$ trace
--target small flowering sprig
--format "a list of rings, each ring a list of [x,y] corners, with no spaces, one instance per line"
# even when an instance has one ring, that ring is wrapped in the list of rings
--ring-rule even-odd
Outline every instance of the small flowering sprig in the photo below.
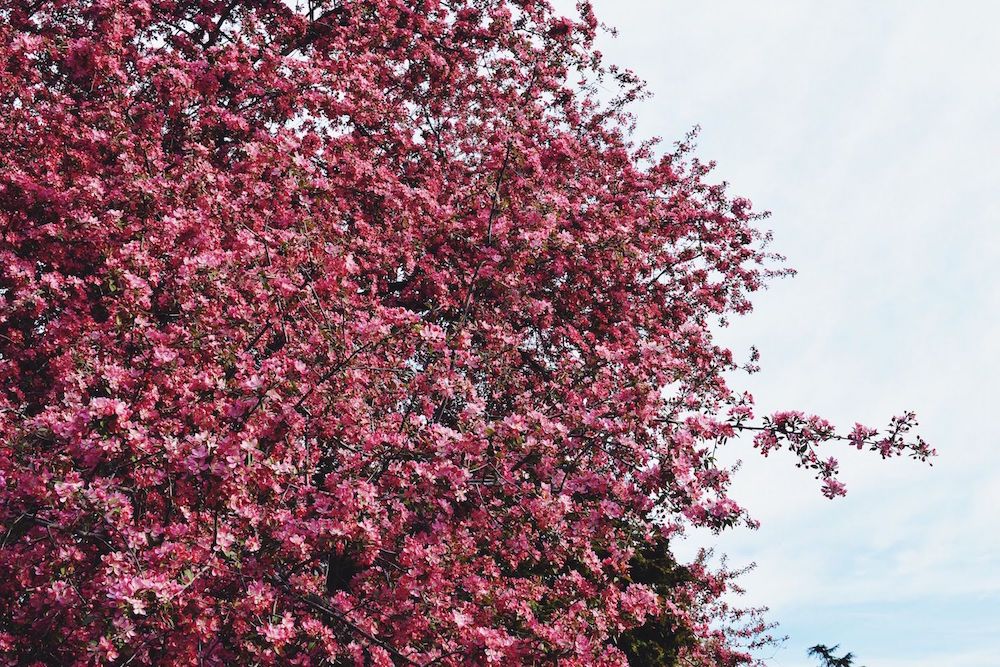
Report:
[[[883,458],[908,454],[913,459],[926,461],[937,453],[919,434],[910,439],[906,438],[918,423],[914,412],[907,412],[892,418],[888,427],[880,438],[878,429],[856,424],[849,435],[838,434],[828,421],[815,415],[807,415],[799,411],[781,411],[763,418],[761,425],[747,424],[737,417],[732,426],[737,430],[757,431],[752,443],[764,456],[784,445],[798,457],[797,466],[815,470],[817,478],[823,481],[823,494],[830,498],[846,495],[846,486],[836,478],[839,465],[835,457],[821,457],[816,448],[827,441],[846,441],[860,450],[868,447],[870,451],[878,451]]]
[[[729,395],[724,420],[703,414],[690,415],[682,419],[671,418],[658,420],[670,427],[669,439],[674,449],[687,452],[674,462],[675,479],[688,479],[685,461],[700,458],[708,465],[714,465],[714,450],[742,432],[754,433],[752,444],[765,457],[777,449],[786,448],[797,457],[796,466],[814,471],[816,478],[822,481],[822,492],[828,499],[846,495],[846,486],[838,479],[839,463],[834,456],[821,456],[819,449],[824,443],[835,441],[845,442],[854,447],[877,452],[884,458],[907,455],[916,460],[927,461],[937,455],[935,450],[921,437],[911,433],[918,423],[912,411],[893,417],[884,432],[857,423],[849,434],[839,433],[827,419],[797,411],[779,411],[755,421],[753,395],[745,393]],[[710,472],[698,475],[699,489],[712,489],[715,499],[708,503],[693,500],[683,509],[686,515],[695,525],[730,526],[743,519],[750,526],[756,526],[743,509],[726,497],[729,474],[711,467]],[[715,443],[710,449],[698,451],[694,446],[698,442]]]

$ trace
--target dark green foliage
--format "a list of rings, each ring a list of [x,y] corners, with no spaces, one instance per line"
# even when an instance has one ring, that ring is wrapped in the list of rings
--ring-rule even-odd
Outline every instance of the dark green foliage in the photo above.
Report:
[[[853,653],[849,652],[838,658],[833,653],[838,650],[839,645],[828,647],[822,644],[818,644],[808,649],[808,655],[820,658],[823,662],[822,667],[854,667],[854,657]]]
[[[663,613],[658,617],[650,619],[643,625],[623,633],[617,640],[617,645],[626,655],[630,665],[656,667],[673,667],[676,663],[678,651],[683,647],[694,642],[695,638],[681,626],[677,625],[669,614]],[[650,585],[658,595],[668,596],[680,586],[692,582],[693,578],[687,568],[678,564],[670,552],[666,539],[661,539],[646,545],[633,556],[630,562],[630,578],[632,582]]]

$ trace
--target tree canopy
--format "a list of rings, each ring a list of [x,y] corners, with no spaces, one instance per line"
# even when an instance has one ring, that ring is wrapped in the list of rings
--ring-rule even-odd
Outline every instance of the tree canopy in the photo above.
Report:
[[[838,658],[835,654],[839,648],[839,644],[829,647],[823,644],[818,644],[809,648],[808,655],[816,657],[823,661],[823,667],[852,667],[854,664],[854,655],[850,651]]]
[[[751,395],[728,387],[725,374],[739,365],[711,332],[725,317],[750,311],[750,295],[786,269],[747,199],[729,196],[684,140],[670,150],[631,140],[627,105],[644,91],[634,76],[603,63],[593,44],[598,22],[587,3],[567,18],[537,0],[0,0],[0,477],[0,660],[1,664],[598,665],[640,664],[737,665],[755,661],[748,649],[768,636],[757,614],[728,607],[732,575],[702,560],[677,564],[669,542],[691,525],[721,529],[754,521],[727,493],[731,471],[717,463],[715,449],[748,430],[762,454],[783,446],[818,476],[828,497],[844,493],[827,441],[925,459],[933,450],[908,434],[916,420],[906,412],[882,432],[860,425],[842,435],[822,418],[786,411],[755,420]]]

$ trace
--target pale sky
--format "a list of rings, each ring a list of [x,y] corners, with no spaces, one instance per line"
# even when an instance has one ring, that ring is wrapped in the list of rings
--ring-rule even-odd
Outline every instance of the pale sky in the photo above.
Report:
[[[868,667],[997,667],[1000,663],[1000,463],[995,406],[1000,365],[1000,225],[1000,3],[987,0],[754,0],[593,0],[599,18],[619,29],[619,38],[600,40],[608,60],[632,69],[647,81],[655,97],[636,106],[639,134],[675,141],[696,123],[702,126],[698,155],[718,162],[717,176],[730,182],[732,191],[773,212],[774,249],[786,255],[800,275],[777,283],[756,298],[756,311],[721,335],[740,356],[753,343],[762,351],[761,374],[733,378],[733,387],[752,391],[761,410],[798,409],[818,413],[849,429],[856,420],[880,426],[906,408],[919,412],[922,433],[940,452],[933,468],[902,460],[886,461],[838,447],[849,497],[832,502],[820,496],[817,483],[784,455],[761,460],[745,442],[731,445],[730,455],[745,460],[734,493],[763,523],[759,532],[735,532],[718,539],[696,534],[681,549],[714,543],[736,564],[757,561],[758,569],[743,580],[751,603],[767,604],[789,641],[768,655],[770,666],[801,667],[817,664],[804,656],[807,645],[839,643]]]

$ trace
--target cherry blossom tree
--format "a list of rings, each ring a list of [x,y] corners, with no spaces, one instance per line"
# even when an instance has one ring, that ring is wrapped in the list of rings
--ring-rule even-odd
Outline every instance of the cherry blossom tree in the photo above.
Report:
[[[790,411],[755,419],[751,395],[729,388],[725,376],[739,365],[711,333],[728,316],[749,312],[751,293],[787,271],[746,198],[728,196],[684,141],[669,150],[631,140],[627,104],[644,93],[638,79],[603,63],[592,42],[599,24],[586,2],[569,18],[539,0],[0,0],[0,591],[0,664],[12,665],[115,664],[621,665],[646,659],[695,665],[747,665],[769,627],[754,613],[728,607],[733,574],[703,559],[678,564],[669,541],[693,525],[719,530],[753,520],[727,493],[731,472],[715,460],[716,447],[784,448],[818,476],[828,497],[844,493],[826,448],[838,441],[882,455],[931,456],[907,412],[882,433],[860,425],[842,436],[821,418]]]

